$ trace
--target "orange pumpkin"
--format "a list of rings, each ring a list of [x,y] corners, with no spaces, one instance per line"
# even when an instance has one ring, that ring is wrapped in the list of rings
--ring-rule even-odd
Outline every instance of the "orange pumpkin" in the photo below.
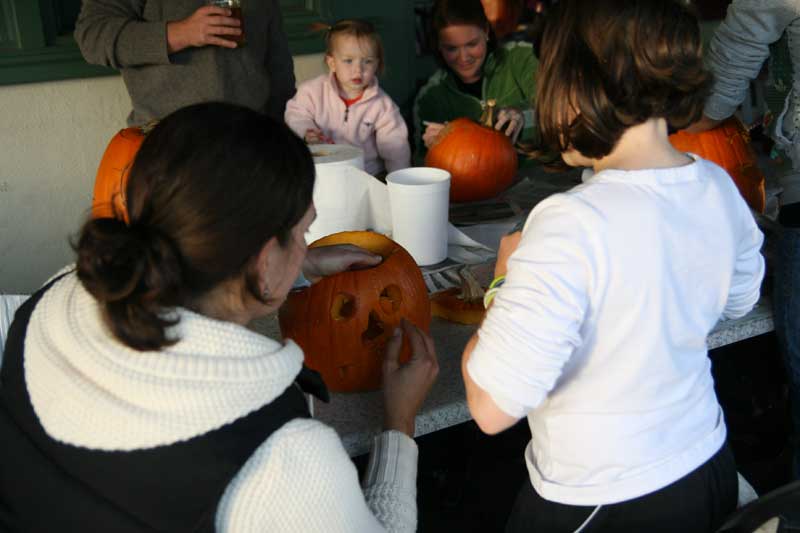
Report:
[[[284,338],[292,338],[304,351],[306,365],[320,372],[329,389],[336,392],[352,392],[374,390],[380,387],[382,375],[381,370],[385,346],[402,317],[428,332],[431,318],[430,305],[426,286],[419,268],[409,253],[398,244],[382,235],[366,231],[354,231],[333,234],[311,243],[310,248],[339,244],[354,244],[383,256],[383,261],[377,266],[369,269],[348,271],[324,278],[309,288],[291,293],[279,313],[280,328]],[[405,345],[401,353],[401,361],[406,362],[411,355],[409,346]]]
[[[713,129],[696,134],[681,131],[670,136],[670,141],[675,148],[684,152],[690,152],[715,163],[722,167],[730,174],[748,205],[754,210],[763,213],[766,201],[765,186],[765,177],[757,165],[755,152],[750,143],[750,137],[746,128],[738,118],[732,117]]]
[[[498,38],[502,38],[515,30],[523,10],[522,0],[481,0],[485,14]]]
[[[467,118],[459,118],[448,123],[431,146],[426,156],[425,162],[426,166],[441,168],[451,173],[450,200],[454,202],[474,201],[493,198],[512,184],[518,167],[518,156],[509,138],[501,132],[493,129],[493,112],[496,102],[490,99],[480,125]]]
[[[125,198],[125,189],[127,184],[128,174],[134,158],[152,124],[142,128],[138,127],[130,127],[119,131],[110,141],[102,157],[95,179],[92,206],[92,218],[111,218],[119,216],[127,223],[128,219]]]
[[[461,324],[477,324],[481,322],[485,313],[483,301],[484,291],[470,271],[466,267],[459,272],[461,279],[461,287],[455,287],[431,294],[431,311],[433,316]]]

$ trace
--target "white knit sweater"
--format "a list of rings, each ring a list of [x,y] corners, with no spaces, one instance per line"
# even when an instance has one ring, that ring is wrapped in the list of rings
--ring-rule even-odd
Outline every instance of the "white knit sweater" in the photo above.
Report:
[[[239,418],[274,400],[290,386],[301,368],[303,355],[299,347],[290,340],[284,345],[235,324],[214,320],[184,309],[177,310],[180,322],[169,332],[181,341],[158,352],[136,352],[113,338],[101,318],[98,304],[72,273],[56,283],[41,299],[32,315],[25,342],[25,379],[34,409],[47,433],[61,442],[93,449],[124,451],[166,445],[206,433]],[[386,432],[375,438],[364,490],[360,488],[356,470],[334,430],[313,419],[295,419],[271,435],[252,455],[226,489],[216,511],[217,531],[285,531],[290,532],[413,531],[416,527],[416,486],[417,448],[413,440],[398,432]]]

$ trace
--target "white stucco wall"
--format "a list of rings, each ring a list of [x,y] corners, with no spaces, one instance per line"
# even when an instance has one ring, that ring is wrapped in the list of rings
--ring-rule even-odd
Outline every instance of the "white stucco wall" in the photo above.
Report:
[[[111,136],[125,125],[125,119],[130,109],[130,101],[120,76],[0,87],[0,294],[30,293],[54,272],[73,258],[68,239],[76,233],[90,208],[94,178],[100,158]],[[322,54],[295,57],[295,71],[298,83],[324,71]]]

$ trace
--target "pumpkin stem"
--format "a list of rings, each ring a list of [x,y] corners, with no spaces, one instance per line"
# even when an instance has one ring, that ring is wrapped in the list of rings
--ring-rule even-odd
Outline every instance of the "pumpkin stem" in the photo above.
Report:
[[[467,266],[458,271],[458,274],[461,279],[461,292],[458,296],[458,298],[468,303],[471,303],[477,301],[482,301],[485,293],[485,292]]]
[[[490,99],[485,102],[482,102],[483,112],[480,119],[480,123],[485,126],[490,128],[494,128],[494,112],[496,105],[496,99]]]
[[[158,123],[159,121],[156,119],[154,119],[140,127],[140,129],[143,135],[146,135],[150,133]]]

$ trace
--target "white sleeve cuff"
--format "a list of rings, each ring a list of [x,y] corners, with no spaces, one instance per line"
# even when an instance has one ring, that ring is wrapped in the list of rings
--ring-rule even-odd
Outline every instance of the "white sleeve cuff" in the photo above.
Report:
[[[410,437],[399,431],[392,430],[383,432],[374,438],[368,466],[364,480],[364,486],[368,487],[378,484],[390,484],[402,489],[416,489],[418,450],[416,442]]]

